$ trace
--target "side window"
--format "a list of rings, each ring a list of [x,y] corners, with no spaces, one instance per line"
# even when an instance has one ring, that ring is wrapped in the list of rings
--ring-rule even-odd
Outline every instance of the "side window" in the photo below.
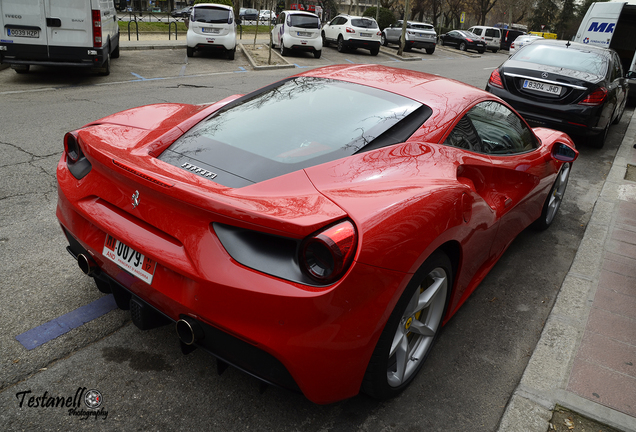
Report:
[[[445,141],[444,144],[450,146],[457,147],[476,152],[482,153],[483,151],[481,140],[468,116],[464,116],[454,128]]]
[[[613,55],[615,75],[614,79],[618,79],[624,76],[620,59],[617,54],[614,53]]]
[[[483,151],[484,153],[501,155],[522,153],[533,150],[538,147],[538,142],[532,131],[521,119],[518,115],[505,106],[498,102],[492,101],[486,101],[478,104],[469,111],[466,116],[470,119],[481,140]]]
[[[477,35],[481,36],[483,30],[479,28],[475,28],[473,31],[473,33],[475,33]]]

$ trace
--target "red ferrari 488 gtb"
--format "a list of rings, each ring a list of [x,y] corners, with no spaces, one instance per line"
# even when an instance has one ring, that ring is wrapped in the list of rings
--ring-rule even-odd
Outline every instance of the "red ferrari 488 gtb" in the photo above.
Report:
[[[548,228],[557,214],[577,152],[567,134],[544,128],[532,128],[507,104],[492,94],[443,77],[374,65],[349,65],[320,68],[288,78],[243,96],[233,96],[210,105],[158,104],[132,109],[103,118],[66,134],[57,173],[59,192],[57,215],[69,243],[69,251],[102,292],[113,293],[119,307],[131,310],[134,323],[143,329],[174,321],[184,351],[196,347],[266,382],[296,390],[315,403],[328,403],[356,395],[360,390],[380,400],[396,395],[410,384],[421,368],[443,324],[455,313],[515,238],[526,227]]]

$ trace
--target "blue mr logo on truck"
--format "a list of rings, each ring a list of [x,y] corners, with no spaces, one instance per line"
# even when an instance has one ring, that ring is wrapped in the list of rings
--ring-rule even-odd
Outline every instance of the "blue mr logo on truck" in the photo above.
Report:
[[[615,23],[604,23],[592,22],[588,30],[589,32],[612,33],[613,33],[615,25]]]

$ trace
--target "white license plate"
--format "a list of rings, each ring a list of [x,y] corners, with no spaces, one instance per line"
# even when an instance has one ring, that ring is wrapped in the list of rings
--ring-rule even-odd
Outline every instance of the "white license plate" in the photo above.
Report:
[[[300,37],[311,37],[312,34],[309,32],[297,32],[297,36]]]
[[[207,33],[216,34],[220,33],[220,29],[216,28],[208,28],[202,27],[201,29],[203,33]]]
[[[528,89],[539,91],[546,93],[552,94],[559,95],[561,91],[561,87],[549,84],[528,80],[524,80],[523,88]]]
[[[19,37],[38,38],[39,36],[39,30],[35,30],[17,29],[8,28],[7,30],[7,34],[8,36]]]
[[[123,269],[149,284],[151,284],[156,267],[156,261],[146,257],[140,253],[111,236],[107,235],[104,247],[102,252],[105,257],[113,262]]]
[[[370,33],[360,33],[360,36],[363,37],[372,37],[372,34]]]

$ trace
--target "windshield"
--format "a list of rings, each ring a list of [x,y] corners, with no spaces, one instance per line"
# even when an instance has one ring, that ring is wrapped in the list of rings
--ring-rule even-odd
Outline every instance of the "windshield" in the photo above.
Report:
[[[361,18],[363,19],[352,19],[351,21],[352,25],[358,27],[374,29],[378,27],[377,23],[373,20],[367,19]]]
[[[512,58],[517,61],[533,63],[588,73],[593,75],[602,76],[606,74],[608,66],[607,60],[604,56],[591,51],[587,51],[557,46],[544,45],[533,43],[534,44],[525,45],[523,50],[516,53]]]
[[[429,30],[433,30],[433,26],[431,25],[425,24],[421,24],[413,23],[415,24],[411,24],[411,27],[415,29]]]
[[[233,177],[226,182],[221,174],[214,180],[231,188],[246,185],[237,179],[250,183],[260,181],[354,154],[382,135],[383,146],[405,141],[408,137],[403,137],[392,127],[423,106],[414,100],[388,92],[361,85],[326,79],[307,77],[297,77],[268,87],[252,95],[248,95],[204,120],[180,138],[160,156],[160,160],[180,166],[183,162],[179,157],[187,156],[189,162],[215,172],[225,172]]]
[[[311,28],[320,29],[320,22],[319,18],[307,15],[297,14],[291,14],[289,24],[292,27],[307,28]]]
[[[194,21],[198,22],[209,23],[225,23],[229,22],[230,15],[230,11],[228,9],[211,7],[196,7],[194,13]]]

